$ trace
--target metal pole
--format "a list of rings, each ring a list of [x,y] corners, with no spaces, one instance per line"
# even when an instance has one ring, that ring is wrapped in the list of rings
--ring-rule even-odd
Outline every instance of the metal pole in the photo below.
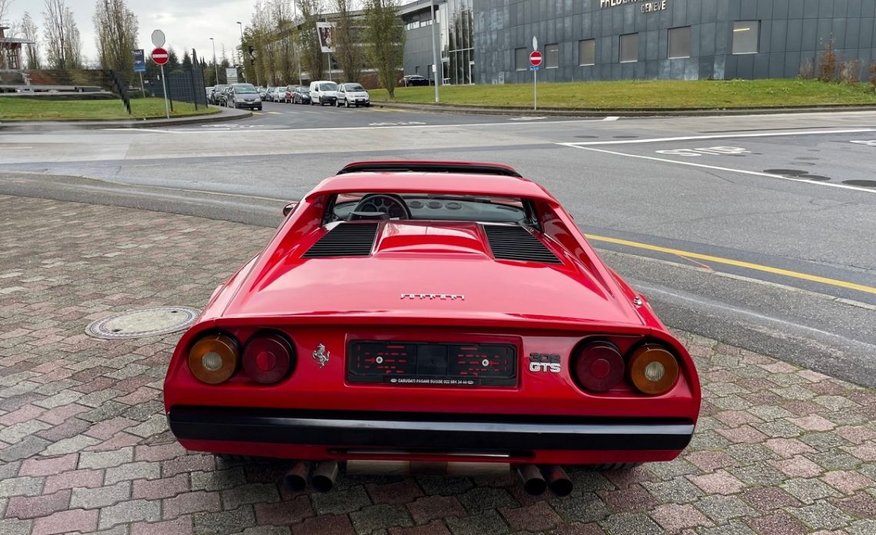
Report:
[[[168,100],[167,87],[163,64],[160,65],[161,75],[163,86],[165,103],[166,113],[166,118],[170,119],[170,113]]]
[[[533,70],[533,110],[536,111],[537,109],[537,70]]]
[[[243,70],[244,74],[244,82],[245,80],[245,68],[244,49],[244,45],[242,28],[242,24],[240,21],[236,21],[239,26],[240,34],[241,45],[240,43],[240,65]]]
[[[436,36],[435,27],[436,23],[435,12],[435,7],[434,0],[430,0],[430,5],[432,21],[431,27],[433,60],[433,78],[434,84],[435,104],[440,102],[439,92],[438,71],[438,55],[436,43]],[[442,74],[443,72],[443,65],[442,67]]]
[[[141,98],[145,98],[145,92],[143,78],[143,73],[141,72],[139,72],[140,80],[141,84]]]

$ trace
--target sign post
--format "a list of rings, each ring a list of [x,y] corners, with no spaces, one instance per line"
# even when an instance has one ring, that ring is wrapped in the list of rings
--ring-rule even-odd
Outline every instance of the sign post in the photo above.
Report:
[[[169,104],[168,99],[166,79],[164,71],[164,66],[168,61],[169,55],[167,51],[161,47],[157,47],[153,50],[151,55],[153,62],[160,66],[164,95],[166,114],[166,118],[170,118]]]
[[[145,93],[143,81],[143,73],[146,70],[144,49],[135,49],[132,51],[133,55],[133,62],[134,72],[138,73],[140,78],[141,86],[141,97],[145,97]]]
[[[533,111],[537,110],[537,73],[539,69],[542,62],[542,56],[541,52],[535,50],[531,52],[529,57],[531,65],[530,69],[533,71]]]

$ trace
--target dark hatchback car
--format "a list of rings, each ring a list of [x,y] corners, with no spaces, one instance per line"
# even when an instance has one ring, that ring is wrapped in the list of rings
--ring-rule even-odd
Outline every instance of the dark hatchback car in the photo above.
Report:
[[[295,86],[292,91],[291,102],[294,104],[310,104],[311,100],[309,88],[304,86]]]
[[[209,97],[209,103],[215,105],[220,105],[224,106],[223,94],[225,90],[229,86],[226,84],[220,84],[215,86],[214,86]]]
[[[407,75],[398,81],[398,85],[403,87],[418,86],[425,86],[430,85],[430,82],[431,81],[420,75]]]

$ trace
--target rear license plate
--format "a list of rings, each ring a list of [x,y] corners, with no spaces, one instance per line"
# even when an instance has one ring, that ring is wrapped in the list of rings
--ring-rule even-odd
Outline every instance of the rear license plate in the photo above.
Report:
[[[509,344],[468,344],[419,342],[353,341],[348,344],[346,377],[348,382],[355,383],[427,386],[512,386],[517,384],[516,347]]]

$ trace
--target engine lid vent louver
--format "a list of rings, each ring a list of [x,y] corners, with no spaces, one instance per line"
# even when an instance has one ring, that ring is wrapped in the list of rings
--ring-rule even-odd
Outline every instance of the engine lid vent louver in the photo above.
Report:
[[[544,244],[522,227],[516,226],[485,225],[484,228],[488,238],[489,244],[495,258],[500,259],[558,264],[562,263]]]
[[[303,256],[309,258],[355,256],[369,256],[372,251],[378,227],[378,223],[341,223],[318,240]]]

